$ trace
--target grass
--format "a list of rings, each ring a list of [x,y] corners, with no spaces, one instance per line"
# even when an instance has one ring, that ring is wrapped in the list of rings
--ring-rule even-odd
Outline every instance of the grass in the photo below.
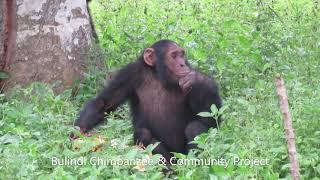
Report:
[[[274,76],[279,73],[284,77],[289,98],[290,109],[296,136],[296,143],[302,179],[319,179],[320,175],[320,73],[320,30],[319,13],[316,1],[304,0],[276,2],[272,1],[218,1],[205,0],[199,1],[118,1],[96,0],[90,4],[104,53],[106,58],[101,60],[95,49],[92,51],[85,80],[80,84],[80,89],[76,97],[71,97],[71,89],[59,95],[53,94],[51,85],[35,83],[25,88],[18,88],[9,94],[0,95],[0,179],[16,178],[29,179],[41,178],[76,179],[90,178],[137,179],[250,179],[290,179],[289,161],[282,121],[275,89]],[[144,150],[132,144],[132,128],[127,104],[108,116],[108,123],[103,124],[94,130],[96,135],[92,137],[81,137],[82,141],[71,141],[68,136],[71,132],[79,133],[72,125],[83,103],[98,92],[104,82],[105,75],[134,59],[141,50],[160,38],[168,38],[176,41],[186,48],[192,65],[208,75],[216,78],[219,83],[224,103],[227,107],[224,113],[224,122],[219,130],[212,130],[198,137],[197,142],[201,150],[187,155],[175,154],[179,158],[191,160],[198,159],[231,160],[225,169],[223,161],[211,165],[182,165],[172,166],[173,172],[166,174],[162,173],[163,165],[93,165],[89,163],[85,165],[52,165],[52,158],[84,158],[88,160],[97,157],[116,160],[123,159],[156,160],[160,156],[149,156],[152,146]],[[234,159],[242,159],[249,163],[253,160],[268,160],[268,165],[232,164]]]

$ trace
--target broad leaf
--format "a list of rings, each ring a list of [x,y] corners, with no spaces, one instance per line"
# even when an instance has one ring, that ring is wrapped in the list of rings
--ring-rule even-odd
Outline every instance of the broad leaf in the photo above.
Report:
[[[212,117],[212,114],[208,112],[201,112],[197,114],[200,116],[203,117]]]

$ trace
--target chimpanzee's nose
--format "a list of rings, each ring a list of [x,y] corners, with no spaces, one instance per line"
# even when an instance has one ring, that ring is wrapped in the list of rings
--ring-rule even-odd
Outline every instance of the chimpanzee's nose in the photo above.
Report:
[[[184,67],[185,65],[184,64],[180,64],[180,67]]]

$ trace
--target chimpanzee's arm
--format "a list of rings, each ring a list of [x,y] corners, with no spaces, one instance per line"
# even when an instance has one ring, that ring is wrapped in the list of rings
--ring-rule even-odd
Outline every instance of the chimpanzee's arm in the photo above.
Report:
[[[196,72],[196,79],[194,83],[192,84],[191,89],[188,95],[189,104],[191,109],[194,114],[195,115],[196,115],[200,112],[210,112],[210,108],[212,104],[215,104],[218,109],[222,107],[222,101],[219,95],[219,91],[217,86],[214,80],[207,77],[198,72]],[[207,126],[212,127],[217,127],[216,122],[214,119],[197,116],[197,119],[201,119],[202,123],[203,121]]]
[[[127,100],[134,91],[135,87],[136,79],[138,75],[137,71],[139,67],[137,63],[131,63],[119,71],[114,79],[94,98],[88,101],[83,108],[78,119],[76,121],[75,125],[80,127],[81,131],[85,132],[91,129],[102,121],[104,120],[104,113],[109,112],[114,110],[126,100]]]

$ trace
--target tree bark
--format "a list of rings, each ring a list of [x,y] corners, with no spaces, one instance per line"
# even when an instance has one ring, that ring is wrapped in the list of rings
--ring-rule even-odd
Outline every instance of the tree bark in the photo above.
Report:
[[[12,57],[13,42],[15,38],[15,13],[13,12],[15,9],[15,2],[14,0],[10,1],[5,0],[0,2],[0,53],[0,70],[4,72],[6,65],[7,67],[8,62]]]
[[[58,92],[71,87],[75,81],[81,77],[82,68],[87,56],[92,40],[92,29],[90,19],[87,8],[87,0],[19,0],[2,0],[2,7],[0,4],[0,12],[4,8],[3,15],[3,22],[0,29],[0,40],[2,40],[4,45],[0,46],[0,52],[5,59],[0,59],[0,68],[8,72],[11,76],[5,83],[5,91],[18,84],[24,86],[30,84],[31,82],[38,81],[52,84],[61,81],[60,85],[55,89]]]
[[[285,135],[287,143],[289,156],[291,167],[290,166],[291,171],[291,174],[294,180],[300,180],[299,167],[297,156],[297,153],[295,143],[295,137],[294,130],[292,126],[291,116],[290,115],[289,108],[288,99],[285,86],[284,84],[284,80],[279,76],[277,76],[276,79],[277,92],[279,99],[280,109],[283,116],[284,127],[285,131]]]

